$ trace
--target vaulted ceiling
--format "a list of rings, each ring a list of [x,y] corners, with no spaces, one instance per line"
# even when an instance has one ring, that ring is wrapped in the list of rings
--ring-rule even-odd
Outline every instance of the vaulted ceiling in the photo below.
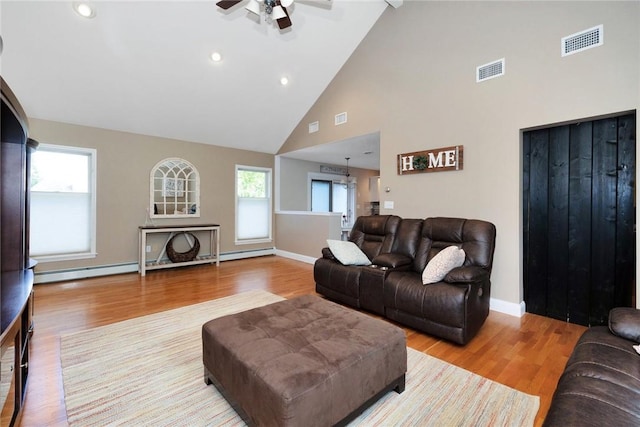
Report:
[[[0,62],[2,76],[15,93],[29,117],[270,153],[276,153],[294,128],[324,90],[388,5],[384,0],[297,0],[289,9],[293,26],[285,31],[246,12],[243,3],[224,12],[212,1],[92,1],[97,14],[89,20],[75,13],[70,1],[4,1],[0,3],[1,32],[3,47]],[[209,56],[216,50],[223,59],[215,63]],[[288,85],[280,84],[281,77],[288,77]]]

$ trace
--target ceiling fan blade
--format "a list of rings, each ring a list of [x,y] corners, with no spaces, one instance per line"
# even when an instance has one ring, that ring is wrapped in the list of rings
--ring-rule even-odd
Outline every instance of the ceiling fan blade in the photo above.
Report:
[[[287,16],[276,20],[278,25],[280,29],[284,29],[288,28],[292,26],[292,22],[289,16],[289,14],[286,8],[282,7],[286,15]],[[280,0],[277,0],[275,4],[280,5]]]
[[[236,5],[242,1],[243,0],[221,0],[216,3],[217,6],[225,10],[226,10]]]

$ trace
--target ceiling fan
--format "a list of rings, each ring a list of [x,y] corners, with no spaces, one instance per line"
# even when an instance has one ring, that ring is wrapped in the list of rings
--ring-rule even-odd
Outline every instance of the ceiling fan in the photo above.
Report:
[[[263,9],[268,18],[276,20],[279,28],[284,29],[291,27],[292,23],[286,8],[291,6],[295,0],[250,0],[248,5],[245,7],[248,11],[260,16],[260,14]],[[225,10],[226,10],[244,1],[245,0],[221,0],[216,3],[217,6]]]

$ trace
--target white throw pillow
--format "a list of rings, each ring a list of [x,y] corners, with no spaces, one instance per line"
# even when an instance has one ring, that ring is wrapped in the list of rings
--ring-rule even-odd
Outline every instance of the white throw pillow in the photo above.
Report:
[[[459,248],[456,246],[450,246],[444,249],[443,249],[431,259],[423,271],[422,278],[423,284],[435,283],[440,281],[454,268],[462,266],[465,260],[466,255],[463,249]]]
[[[334,256],[344,265],[370,265],[371,263],[367,256],[364,254],[356,244],[350,241],[332,240],[328,238],[327,242],[330,249]]]

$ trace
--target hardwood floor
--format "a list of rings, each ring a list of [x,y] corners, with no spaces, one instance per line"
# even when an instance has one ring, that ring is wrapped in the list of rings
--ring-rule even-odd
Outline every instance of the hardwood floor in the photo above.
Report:
[[[60,283],[35,285],[35,332],[32,339],[26,402],[20,426],[67,426],[60,364],[59,341],[61,335],[255,289],[262,289],[287,298],[315,292],[312,270],[312,265],[276,256],[270,256],[244,260],[222,262],[219,267],[201,266],[150,272],[144,278],[135,273]],[[480,332],[469,344],[463,347],[405,328],[408,346],[524,392],[541,397],[541,406],[535,424],[540,426],[548,408],[558,379],[577,340],[586,328],[531,314],[518,318],[492,311]]]

